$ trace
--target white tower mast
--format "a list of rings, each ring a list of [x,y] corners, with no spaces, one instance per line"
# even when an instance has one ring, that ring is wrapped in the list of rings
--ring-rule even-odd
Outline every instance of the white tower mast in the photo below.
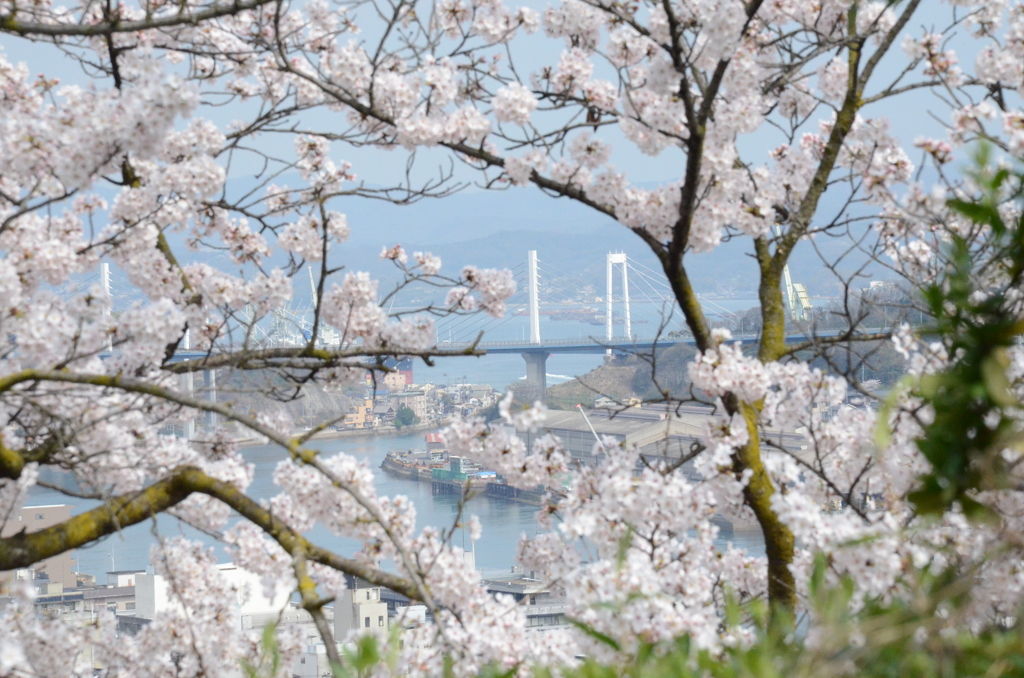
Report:
[[[628,281],[627,271],[628,267],[627,259],[624,252],[622,255],[622,273],[623,295],[624,309],[625,331],[626,338],[631,340],[631,327],[630,304]]]
[[[625,253],[620,252],[615,253],[609,251],[606,262],[606,340],[610,342],[613,338],[613,270],[615,264],[621,264],[623,268],[623,292],[625,304],[625,333],[627,337],[631,337],[631,326],[629,314],[628,287],[628,281],[626,272],[627,260]],[[606,353],[610,355],[612,349],[608,349]]]
[[[530,343],[535,344],[541,344],[539,317],[539,300],[538,273],[537,264],[538,262],[536,249],[528,252],[528,270],[529,302],[530,332]]]
[[[308,271],[311,288],[311,297],[314,310],[316,309],[317,305],[317,291],[313,273],[312,267],[308,267],[307,270]]]
[[[110,273],[110,267],[109,263],[103,262],[101,265],[101,283],[107,306],[104,312],[104,317],[109,317],[111,312],[113,303],[111,290]],[[107,350],[112,353],[112,336],[107,339]]]
[[[606,340],[611,341],[613,334],[613,323],[612,319],[613,309],[613,302],[612,298],[613,290],[613,254],[609,252],[606,259],[606,295],[605,299],[606,311],[605,315],[606,323]]]
[[[802,306],[798,301],[791,278],[788,263],[784,266],[783,273],[786,290],[787,303],[791,318],[796,321],[803,320],[804,316]],[[781,227],[777,224],[775,224],[776,235],[781,237]]]

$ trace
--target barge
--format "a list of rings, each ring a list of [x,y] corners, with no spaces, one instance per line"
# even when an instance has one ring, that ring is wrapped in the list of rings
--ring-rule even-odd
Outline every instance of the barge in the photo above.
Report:
[[[446,450],[438,449],[431,438],[435,434],[427,434],[428,447],[435,447],[427,450],[389,451],[379,467],[390,475],[405,479],[431,483],[432,493],[440,495],[462,495],[468,491],[481,492],[486,496],[539,506],[545,503],[546,491],[541,487],[526,490],[508,485],[492,470],[485,469],[467,458],[448,455]]]
[[[432,479],[433,461],[429,455],[418,454],[414,451],[405,452],[391,451],[386,456],[381,465],[381,469],[393,476],[413,480],[428,482]]]

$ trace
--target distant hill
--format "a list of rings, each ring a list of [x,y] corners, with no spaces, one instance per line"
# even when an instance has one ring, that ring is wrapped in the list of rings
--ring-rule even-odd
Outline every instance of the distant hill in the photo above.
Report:
[[[608,251],[621,251],[656,271],[661,267],[646,245],[624,226],[569,200],[549,197],[536,190],[516,188],[505,191],[471,191],[436,200],[424,200],[408,207],[348,197],[334,207],[347,213],[353,233],[343,255],[350,269],[365,270],[386,280],[391,276],[390,263],[378,260],[382,245],[400,243],[410,252],[423,249],[442,257],[448,272],[458,272],[464,264],[512,268],[526,261],[528,249],[536,249],[542,265],[580,276],[599,289],[604,287],[604,258]],[[757,270],[750,238],[738,238],[733,242],[726,242],[711,253],[687,256],[693,287],[704,294],[734,290],[754,291]],[[794,280],[806,284],[812,296],[832,296],[839,292],[832,274],[823,265],[810,242],[799,244],[789,267]],[[819,238],[814,244],[830,258],[839,257],[851,244],[843,238]],[[845,267],[852,270],[862,259],[851,255]]]
[[[503,191],[467,190],[442,199],[426,199],[407,206],[355,197],[335,199],[330,207],[346,213],[351,229],[350,241],[337,250],[337,260],[349,270],[366,271],[383,281],[382,291],[396,279],[392,263],[378,259],[382,246],[401,243],[407,251],[430,251],[441,257],[449,274],[456,274],[465,265],[512,268],[525,262],[528,250],[537,249],[542,266],[582,279],[602,291],[604,287],[604,258],[608,251],[622,251],[654,271],[661,267],[643,242],[622,225],[570,200],[553,198],[533,189],[514,188]],[[699,293],[719,293],[740,290],[753,294],[757,273],[749,237],[724,243],[711,253],[687,256],[691,281]],[[838,294],[833,274],[825,269],[810,243],[800,243],[789,266],[794,280],[806,284],[812,297]],[[211,254],[199,258],[186,248],[182,235],[170,234],[170,240],[181,261],[201,260],[233,269],[224,254]],[[814,243],[831,258],[838,256],[851,245],[846,238],[821,238]],[[309,302],[310,290],[303,280],[296,280],[295,299],[300,306]],[[229,192],[244,189],[246,180],[234,179],[229,182]],[[845,264],[851,270],[863,259],[853,256]],[[820,213],[828,215],[827,203]],[[271,260],[283,261],[279,254]]]

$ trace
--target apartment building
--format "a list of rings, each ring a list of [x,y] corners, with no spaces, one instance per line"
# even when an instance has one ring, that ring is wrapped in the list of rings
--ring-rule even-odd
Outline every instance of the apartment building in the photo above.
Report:
[[[374,428],[374,402],[370,399],[356,401],[352,406],[350,406],[344,420],[345,428],[356,429]]]
[[[73,551],[68,551],[35,564],[30,570],[0,572],[0,589],[5,582],[17,579],[47,579],[49,584],[58,584],[67,588],[77,588],[77,580],[74,572],[75,562]],[[24,507],[0,527],[0,536],[6,537],[24,530],[29,533],[35,532],[62,523],[71,517],[71,505],[42,505]]]
[[[427,400],[425,392],[421,390],[410,390],[408,391],[392,392],[389,398],[391,407],[397,413],[402,407],[406,407],[412,410],[421,421],[426,421],[428,417],[427,404]]]

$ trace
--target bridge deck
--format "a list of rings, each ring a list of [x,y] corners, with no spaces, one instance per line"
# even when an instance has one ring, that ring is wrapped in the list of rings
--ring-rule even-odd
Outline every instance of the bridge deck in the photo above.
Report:
[[[592,354],[604,353],[609,349],[615,352],[624,353],[639,351],[649,351],[655,348],[666,348],[679,344],[695,345],[695,341],[692,337],[651,339],[616,337],[606,341],[593,338],[582,339],[546,340],[538,344],[521,341],[484,341],[476,344],[476,348],[490,354],[529,354],[533,353]],[[786,343],[799,343],[815,337],[822,338],[843,334],[846,330],[819,332],[812,336],[805,333],[797,333],[787,336]],[[437,349],[449,351],[460,351],[473,347],[472,342],[451,342],[443,341],[436,345]],[[172,361],[199,359],[205,357],[206,353],[198,351],[178,351]],[[756,334],[734,336],[730,342],[739,341],[745,344],[757,343],[761,336]],[[875,333],[887,331],[892,328],[879,328],[875,329],[863,328],[860,333]]]

